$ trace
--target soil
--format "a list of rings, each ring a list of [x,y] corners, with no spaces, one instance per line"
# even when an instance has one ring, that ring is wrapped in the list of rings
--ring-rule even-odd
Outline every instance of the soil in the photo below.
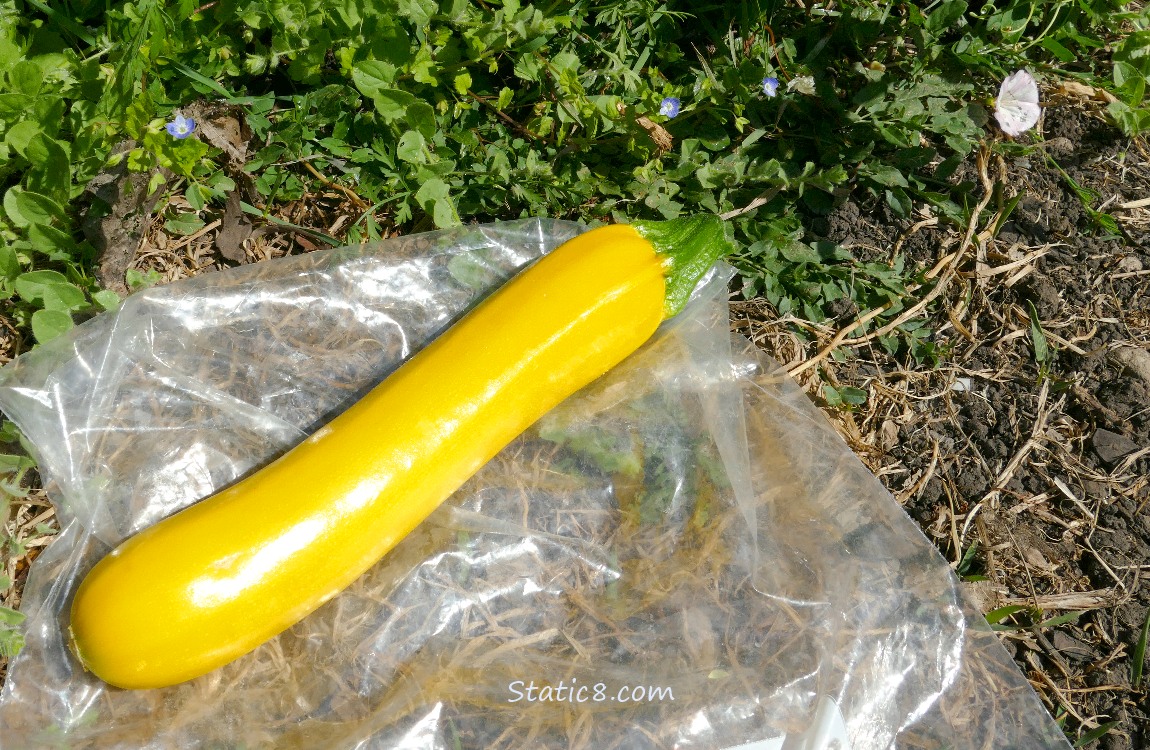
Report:
[[[987,613],[1010,604],[1033,608],[1002,619],[1002,638],[1054,716],[1064,718],[1072,738],[1110,724],[1109,732],[1084,747],[1124,750],[1150,747],[1150,708],[1146,679],[1134,686],[1134,654],[1150,609],[1150,353],[1150,212],[1137,201],[1150,195],[1150,161],[1144,143],[1131,141],[1085,106],[1057,106],[1046,109],[1042,144],[1031,155],[988,159],[987,171],[1006,196],[1023,194],[995,236],[976,238],[932,321],[943,355],[935,369],[862,343],[844,363],[829,359],[799,376],[810,393],[818,394],[822,382],[866,389],[869,402],[853,412],[827,408],[845,437],[968,582],[968,591]],[[928,269],[960,242],[961,231],[922,214],[907,222],[892,215],[885,202],[848,200],[809,225],[821,231],[809,239],[830,239],[867,261],[886,260],[899,242],[907,261]],[[787,331],[760,302],[736,303],[737,326],[795,371],[831,337],[807,342]],[[1032,305],[1050,349],[1046,364],[1038,363],[1029,314]],[[1108,236],[1091,212],[1109,212],[1124,236]],[[844,308],[832,328],[850,329],[861,311]],[[979,182],[976,156],[954,178]],[[1092,192],[1090,211],[1069,180]]]
[[[847,196],[826,215],[807,217],[811,238],[838,242],[861,260],[889,262],[897,249],[911,266],[930,269],[950,252],[963,250],[927,318],[941,352],[938,362],[917,362],[863,339],[841,349],[846,358],[823,357],[815,368],[807,366],[841,328],[850,331],[861,311],[842,304],[829,324],[797,326],[761,300],[734,303],[733,325],[791,370],[817,402],[824,384],[859,387],[868,393],[867,403],[852,409],[823,405],[839,431],[967,581],[968,592],[987,613],[1012,605],[1027,607],[1001,619],[1003,640],[1050,710],[1075,738],[1109,725],[1109,731],[1084,747],[1125,750],[1150,746],[1150,678],[1135,686],[1133,656],[1150,607],[1150,327],[1150,204],[1150,156],[1144,143],[1124,137],[1088,102],[1068,101],[1047,106],[1037,147],[1010,157],[970,158],[953,179],[972,183],[972,205],[990,188],[997,191],[979,216],[978,233],[964,243],[966,228],[949,224],[922,207],[911,220],[894,216],[884,200]],[[138,240],[133,267],[164,282],[235,264],[220,255],[213,231],[182,238],[166,235],[162,219],[154,218]],[[331,190],[286,207],[283,219],[334,234],[356,212],[344,194]],[[244,244],[244,263],[317,248],[306,235],[256,231]],[[52,520],[49,506],[39,490],[18,505],[8,531],[46,543],[33,529]],[[33,546],[6,571],[18,581],[1,603],[16,606],[24,573],[38,550]],[[1030,315],[1035,315],[1050,352],[1043,362],[1040,357]],[[1107,237],[1106,217],[1112,217],[1121,234]],[[1021,197],[1008,217],[1001,214],[1019,192]]]

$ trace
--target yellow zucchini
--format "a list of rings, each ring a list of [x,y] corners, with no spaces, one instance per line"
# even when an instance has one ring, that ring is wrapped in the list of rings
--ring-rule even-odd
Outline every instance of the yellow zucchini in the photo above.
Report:
[[[314,611],[373,565],[509,442],[555,405],[617,364],[648,339],[663,319],[681,306],[700,276],[727,248],[721,224],[714,218],[598,228],[571,240],[514,277],[338,417],[277,460],[235,484],[129,538],[98,563],[83,580],[72,605],[70,631],[73,650],[88,670],[112,685],[124,688],[153,688],[175,684],[206,673],[250,651]]]

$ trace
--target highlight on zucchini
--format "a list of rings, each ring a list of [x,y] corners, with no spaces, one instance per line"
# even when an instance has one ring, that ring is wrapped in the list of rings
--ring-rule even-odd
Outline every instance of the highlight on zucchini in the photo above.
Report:
[[[339,416],[266,467],[126,540],[95,565],[79,586],[71,609],[70,646],[86,668],[105,681],[120,688],[157,688],[193,679],[246,654],[316,610],[370,568],[499,451],[554,406],[616,365],[648,340],[663,320],[678,313],[705,272],[730,250],[723,222],[713,216],[600,227],[570,240],[513,277]]]

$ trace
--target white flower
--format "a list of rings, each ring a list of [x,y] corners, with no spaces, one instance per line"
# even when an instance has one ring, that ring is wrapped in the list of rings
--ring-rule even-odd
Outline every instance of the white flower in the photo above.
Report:
[[[813,76],[798,76],[787,83],[787,92],[794,91],[806,95],[815,95],[815,81]]]
[[[1025,70],[1018,70],[1003,80],[995,105],[995,117],[1003,132],[1011,136],[1017,136],[1037,125],[1040,116],[1039,93],[1037,83],[1031,74]]]

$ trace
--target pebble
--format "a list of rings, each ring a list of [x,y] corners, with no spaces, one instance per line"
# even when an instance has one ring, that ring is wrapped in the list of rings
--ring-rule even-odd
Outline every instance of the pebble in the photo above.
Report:
[[[1081,663],[1093,660],[1095,656],[1089,645],[1061,631],[1055,630],[1051,639],[1052,644],[1060,653],[1074,661]]]
[[[1128,273],[1133,272],[1138,272],[1143,270],[1144,266],[1141,260],[1137,256],[1129,255],[1120,260],[1117,267],[1119,272],[1124,272]]]
[[[1113,349],[1110,353],[1110,359],[1114,362],[1138,377],[1150,385],[1150,351],[1139,347],[1128,347],[1124,346]]]
[[[1055,155],[1061,155],[1063,156],[1071,154],[1075,151],[1075,145],[1069,138],[1063,137],[1058,137],[1046,141],[1045,144],[1047,151]]]
[[[1106,464],[1114,464],[1118,462],[1124,457],[1138,450],[1140,446],[1122,435],[1103,429],[1097,429],[1092,439],[1092,444],[1095,452]]]

